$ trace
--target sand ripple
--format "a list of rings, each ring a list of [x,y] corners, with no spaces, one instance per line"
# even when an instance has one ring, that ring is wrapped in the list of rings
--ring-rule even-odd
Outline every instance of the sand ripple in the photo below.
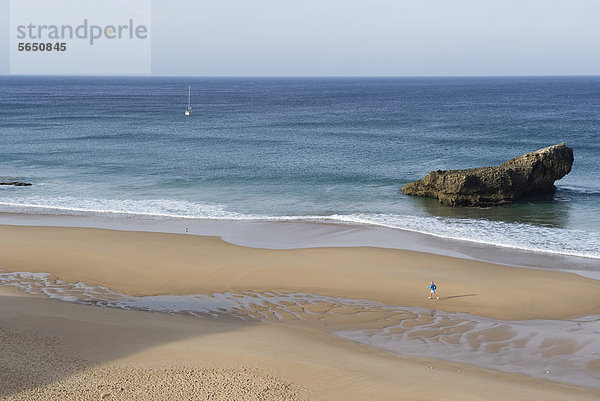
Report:
[[[566,321],[539,320],[517,321],[501,321],[464,314],[442,312],[428,309],[391,306],[372,301],[324,296],[313,294],[240,291],[204,295],[131,297],[113,292],[103,287],[91,287],[81,283],[65,283],[45,273],[16,272],[12,273],[0,273],[0,284],[11,285],[32,294],[38,294],[67,301],[116,308],[157,311],[176,314],[188,314],[200,317],[232,316],[241,319],[316,325],[343,338],[402,354],[437,358],[507,371],[522,373],[547,379],[600,388],[600,316]],[[432,306],[441,301],[432,300]]]

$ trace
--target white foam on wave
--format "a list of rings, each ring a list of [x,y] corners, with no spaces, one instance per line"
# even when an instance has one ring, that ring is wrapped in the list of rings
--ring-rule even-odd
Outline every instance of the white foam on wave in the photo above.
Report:
[[[501,321],[459,313],[449,313],[414,307],[389,306],[375,301],[326,296],[304,293],[253,292],[249,291],[177,296],[169,295],[134,297],[123,295],[101,286],[88,286],[81,282],[73,284],[60,281],[45,273],[14,272],[8,273],[0,271],[0,284],[12,286],[32,294],[42,294],[55,299],[97,306],[213,317],[228,315],[242,319],[283,320],[293,323],[308,320],[343,338],[402,354],[442,359],[455,362],[467,363],[504,371],[520,373],[574,384],[600,388],[600,372],[587,368],[588,363],[600,360],[600,315],[565,321],[543,320],[515,321]],[[344,317],[341,321],[334,319],[340,315]],[[310,308],[310,304],[324,307]],[[351,316],[357,316],[356,322]]]
[[[215,204],[204,204],[186,201],[168,199],[126,200],[62,197],[49,198],[35,197],[28,198],[14,198],[9,202],[0,202],[0,208],[10,212],[33,212],[53,214],[102,214],[131,216],[164,217],[190,219],[205,218],[234,220],[241,219],[248,219],[247,215],[228,211],[224,206]]]
[[[353,215],[333,216],[329,218],[346,222],[370,224],[422,233],[439,237],[479,243],[484,244],[525,250],[599,259],[600,255],[600,232],[539,226],[530,224],[476,219],[436,217],[427,217],[403,215],[381,214],[357,214]]]
[[[68,197],[47,198],[32,197],[12,199],[8,202],[0,202],[0,210],[8,212],[54,214],[111,215],[130,217],[222,220],[239,221],[280,221],[321,222],[357,225],[369,225],[416,232],[438,237],[531,251],[600,259],[600,232],[542,226],[524,223],[496,221],[481,219],[457,218],[392,214],[369,214],[299,215],[284,215],[276,216],[241,213],[229,210],[224,205],[199,203],[187,201],[167,199],[132,200],[96,199],[84,199]]]

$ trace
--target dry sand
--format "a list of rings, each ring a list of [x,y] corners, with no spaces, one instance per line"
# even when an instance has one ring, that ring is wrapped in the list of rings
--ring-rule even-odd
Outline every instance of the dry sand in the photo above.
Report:
[[[221,400],[520,400],[597,400],[600,392],[472,367],[431,360],[398,356],[349,342],[321,332],[273,323],[262,324],[229,320],[202,319],[153,313],[100,308],[23,295],[3,286],[0,290],[0,335],[3,351],[0,355],[0,398],[10,400],[78,400],[82,399],[135,400],[182,399]]]
[[[206,319],[77,305],[24,294],[8,287],[0,287],[0,398],[14,400],[88,399],[343,400],[598,400],[600,391],[440,361],[396,355],[337,338],[311,326],[293,326],[283,323],[256,323],[224,318]],[[89,285],[101,284],[119,292],[134,295],[211,293],[231,290],[294,291],[376,300],[390,304],[431,307],[431,301],[441,310],[466,312],[500,319],[559,318],[600,313],[599,282],[565,273],[522,269],[411,252],[370,248],[340,248],[272,251],[238,247],[213,238],[180,235],[63,228],[33,228],[2,226],[0,230],[0,268],[10,271],[49,272],[68,282],[82,281]],[[427,281],[438,280],[445,300],[428,301]]]

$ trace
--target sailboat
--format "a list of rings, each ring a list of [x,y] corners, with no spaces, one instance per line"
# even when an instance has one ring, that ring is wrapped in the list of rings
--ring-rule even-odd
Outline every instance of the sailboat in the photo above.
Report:
[[[188,86],[188,104],[185,111],[185,115],[188,116],[190,115],[192,110],[191,101],[191,86]]]

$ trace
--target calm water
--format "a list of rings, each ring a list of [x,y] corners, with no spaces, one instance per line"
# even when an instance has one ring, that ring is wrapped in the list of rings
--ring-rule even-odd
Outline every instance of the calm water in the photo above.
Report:
[[[23,180],[35,184],[28,188],[0,187],[0,212],[71,214],[117,213],[132,216],[181,216],[190,218],[327,220],[342,223],[368,223],[505,246],[600,258],[600,77],[556,78],[299,79],[101,78],[0,77],[0,179]],[[558,183],[555,196],[529,200],[507,207],[487,209],[452,209],[438,205],[437,201],[405,196],[398,191],[402,184],[422,177],[431,170],[495,165],[512,157],[563,141],[575,149],[575,162],[572,172]],[[184,117],[188,83],[192,85],[193,116]]]

